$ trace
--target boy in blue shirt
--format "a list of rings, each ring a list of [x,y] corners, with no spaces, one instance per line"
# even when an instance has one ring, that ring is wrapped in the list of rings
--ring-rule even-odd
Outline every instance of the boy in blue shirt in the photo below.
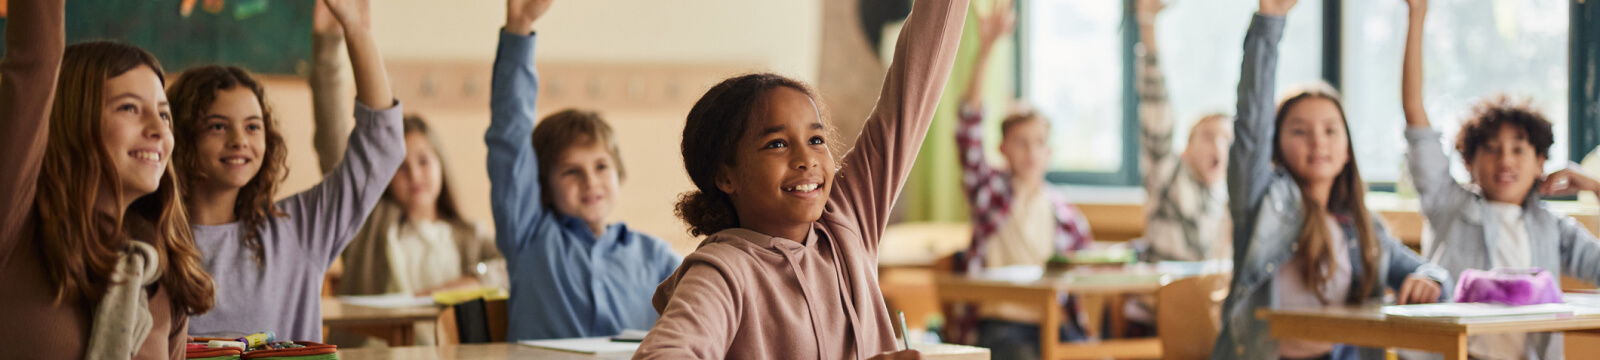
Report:
[[[658,284],[672,274],[682,259],[660,238],[634,231],[622,223],[604,223],[620,195],[619,184],[624,174],[613,131],[596,113],[571,109],[549,116],[535,128],[537,76],[533,61],[536,38],[531,24],[549,8],[552,0],[508,0],[507,22],[501,34],[493,70],[491,97],[492,122],[485,136],[497,246],[506,257],[511,284],[508,340],[519,340],[611,336],[627,329],[650,329],[658,317],[650,302]]]

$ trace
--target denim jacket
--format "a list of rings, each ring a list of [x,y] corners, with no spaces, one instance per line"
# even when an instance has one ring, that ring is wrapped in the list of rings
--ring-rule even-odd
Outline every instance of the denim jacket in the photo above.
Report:
[[[1439,132],[1429,128],[1408,128],[1405,135],[1410,147],[1407,159],[1409,170],[1421,199],[1421,208],[1434,235],[1424,243],[1424,256],[1456,276],[1466,269],[1488,270],[1502,265],[1494,263],[1493,256],[1499,245],[1500,226],[1483,196],[1457,183],[1449,174],[1447,156],[1443,153]],[[1591,282],[1600,282],[1600,242],[1582,225],[1573,218],[1551,212],[1536,192],[1531,191],[1522,204],[1524,222],[1527,227],[1532,266],[1553,272],[1557,272]],[[1529,333],[1524,349],[1529,359],[1563,359],[1563,340],[1560,333]]]
[[[1237,137],[1230,151],[1231,160],[1228,168],[1229,210],[1234,222],[1234,269],[1229,295],[1223,305],[1222,326],[1211,359],[1278,359],[1278,342],[1270,337],[1268,323],[1256,317],[1256,310],[1276,307],[1278,302],[1274,279],[1277,271],[1289,261],[1299,245],[1299,235],[1303,222],[1301,189],[1287,172],[1274,166],[1271,160],[1275,126],[1274,84],[1278,47],[1285,21],[1284,17],[1256,14],[1247,33],[1239,88],[1235,129]],[[1451,293],[1448,273],[1439,267],[1425,262],[1391,235],[1375,213],[1371,215],[1382,250],[1376,262],[1377,279],[1390,288],[1398,288],[1410,274],[1418,274],[1438,280],[1444,287],[1441,299]],[[1363,302],[1370,304],[1381,303],[1384,287],[1374,286]],[[1362,359],[1383,359],[1383,349],[1359,349]],[[1352,264],[1352,279],[1361,279],[1367,270],[1357,261]],[[1360,257],[1357,246],[1350,249],[1353,260]]]

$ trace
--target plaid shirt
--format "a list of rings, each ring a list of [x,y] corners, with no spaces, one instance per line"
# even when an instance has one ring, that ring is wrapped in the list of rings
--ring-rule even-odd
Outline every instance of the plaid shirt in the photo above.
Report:
[[[1223,182],[1208,186],[1202,183],[1173,147],[1174,120],[1170,113],[1169,97],[1157,50],[1147,46],[1139,55],[1138,81],[1141,163],[1144,173],[1144,186],[1147,193],[1145,242],[1149,244],[1150,258],[1154,260],[1194,261],[1231,258],[1229,219],[1227,212],[1227,193]]]
[[[981,269],[986,249],[985,244],[1009,218],[1014,198],[1010,174],[993,168],[986,162],[986,154],[982,144],[982,109],[963,105],[960,114],[960,122],[956,129],[956,141],[963,173],[963,188],[971,209],[972,229],[972,240],[964,262],[957,264],[958,269]],[[1050,197],[1058,229],[1054,242],[1057,255],[1086,248],[1093,240],[1088,222],[1077,208],[1066,201],[1064,196],[1050,186],[1044,186],[1042,195]]]

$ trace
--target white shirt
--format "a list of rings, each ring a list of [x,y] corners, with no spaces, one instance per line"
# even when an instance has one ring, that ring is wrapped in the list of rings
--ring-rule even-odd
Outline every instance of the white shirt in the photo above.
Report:
[[[1493,217],[1484,221],[1494,221],[1497,226],[1498,243],[1491,256],[1495,268],[1525,269],[1532,268],[1531,245],[1521,205],[1487,202]],[[1470,336],[1468,353],[1474,357],[1490,360],[1515,359],[1527,358],[1527,352],[1525,348],[1526,334],[1520,333],[1492,334]]]
[[[1003,267],[1020,265],[1045,266],[1051,256],[1055,254],[1055,238],[1059,229],[1050,197],[1041,191],[1031,196],[1018,196],[1011,207],[1010,215],[986,244],[985,267]],[[979,317],[1022,323],[1039,323],[1044,317],[1043,311],[1035,305],[1008,302],[982,304],[979,308]]]
[[[442,221],[408,221],[401,225],[388,238],[390,242],[388,249],[392,275],[388,291],[408,294],[438,286],[462,277],[459,251],[455,246],[451,225]]]
[[[1300,308],[1323,307],[1345,303],[1352,283],[1352,269],[1350,255],[1350,247],[1355,245],[1348,242],[1338,222],[1331,216],[1326,216],[1324,220],[1329,231],[1329,249],[1333,262],[1333,272],[1327,276],[1323,285],[1324,297],[1319,299],[1314,289],[1304,282],[1299,260],[1292,260],[1283,264],[1274,274],[1279,308]],[[1332,352],[1334,343],[1303,340],[1286,340],[1279,340],[1279,356],[1287,358],[1313,358]]]

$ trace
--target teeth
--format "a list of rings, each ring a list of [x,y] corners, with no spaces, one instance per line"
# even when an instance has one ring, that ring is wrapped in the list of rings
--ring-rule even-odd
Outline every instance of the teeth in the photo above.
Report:
[[[142,151],[140,152],[134,152],[130,154],[137,159],[153,161],[160,161],[160,154],[153,152]]]
[[[248,161],[247,160],[243,158],[232,158],[228,159],[224,159],[223,162],[227,164],[244,164]]]
[[[817,189],[821,184],[807,184],[805,185],[800,185],[793,187],[785,189],[786,191],[803,192],[808,192]]]

